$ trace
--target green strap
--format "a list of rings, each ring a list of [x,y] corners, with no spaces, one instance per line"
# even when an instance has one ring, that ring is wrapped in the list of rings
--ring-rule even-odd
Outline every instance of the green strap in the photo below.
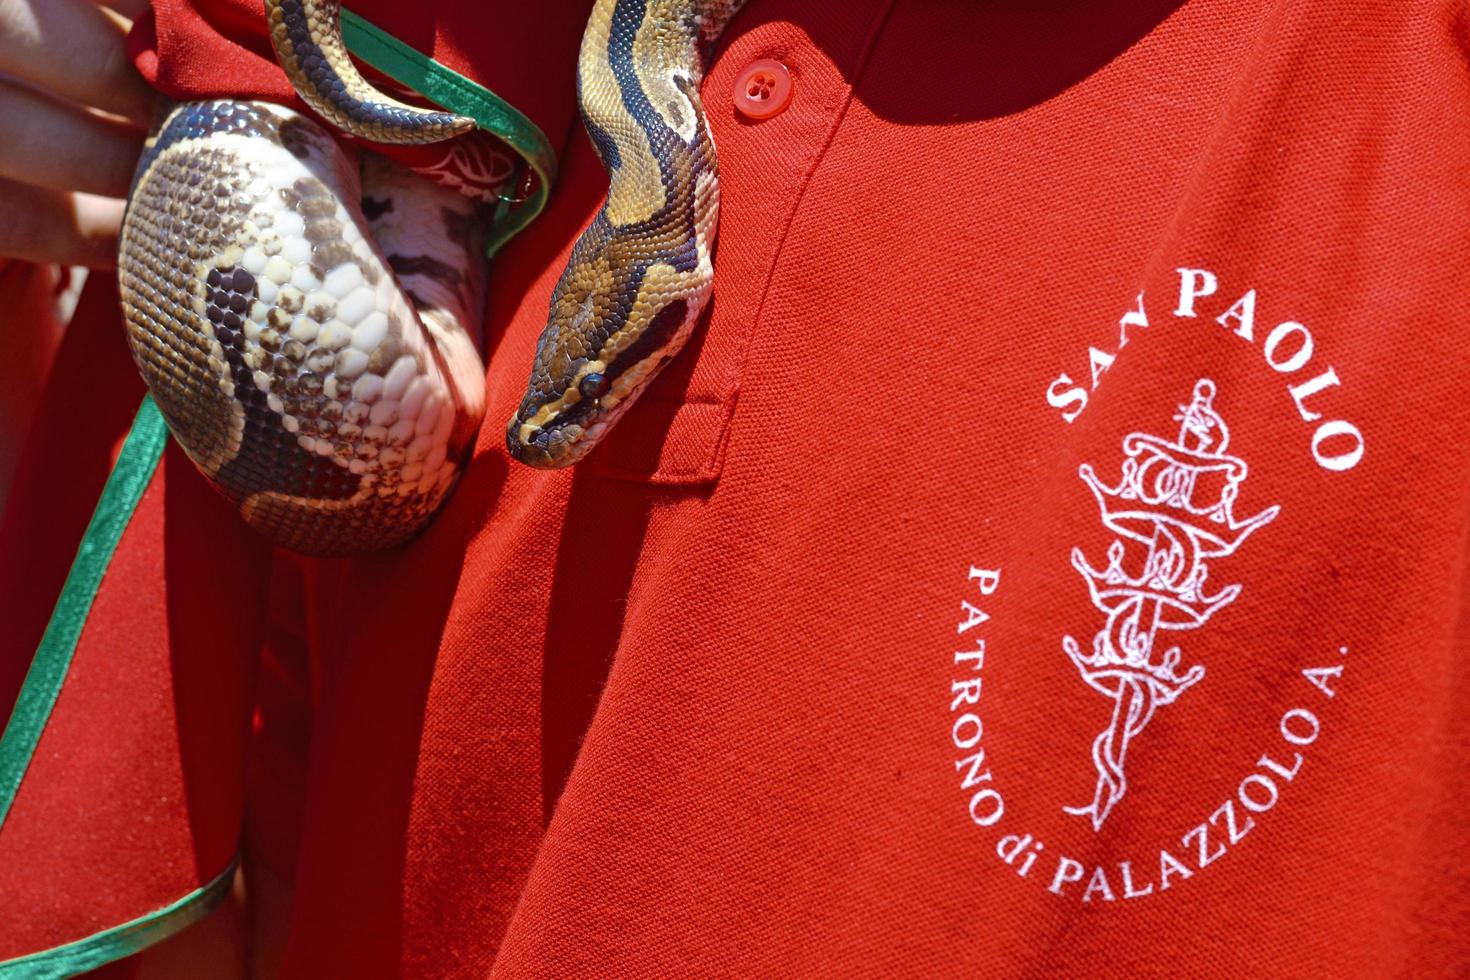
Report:
[[[474,119],[481,128],[500,138],[519,154],[537,177],[529,197],[521,201],[503,201],[493,220],[486,251],[492,256],[502,245],[532,221],[544,207],[557,171],[556,155],[547,137],[530,119],[488,89],[437,62],[344,8],[341,12],[342,35],[350,51],[377,70],[446,109]]]
[[[0,963],[0,980],[45,980],[74,976],[138,952],[175,934],[207,916],[231,890],[238,864],[237,857],[225,870],[207,884],[165,907],[118,926],[91,935],[83,939]]]
[[[150,397],[145,397],[96,507],[0,741],[0,828],[4,823],[66,677],[79,638],[108,563],[160,459],[168,433],[161,414]]]

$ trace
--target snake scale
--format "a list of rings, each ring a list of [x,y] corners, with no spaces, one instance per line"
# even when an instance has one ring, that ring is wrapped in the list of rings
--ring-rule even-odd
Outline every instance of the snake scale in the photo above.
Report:
[[[135,172],[119,246],[119,284],[128,339],[135,361],[175,438],[196,466],[253,527],[281,546],[316,555],[352,555],[400,544],[423,528],[449,494],[472,452],[486,404],[479,335],[487,278],[479,203],[365,150],[344,149],[330,129],[378,144],[436,142],[468,132],[472,119],[400,103],[377,90],[353,66],[341,37],[340,0],[265,0],[276,56],[299,95],[323,123],[279,104],[224,100],[181,103],[154,128]],[[524,398],[506,429],[510,456],[537,468],[571,465],[593,449],[685,342],[711,292],[719,197],[716,157],[699,94],[703,53],[745,0],[597,0],[578,60],[578,96],[584,122],[610,179],[607,201],[578,241],[553,293]]]

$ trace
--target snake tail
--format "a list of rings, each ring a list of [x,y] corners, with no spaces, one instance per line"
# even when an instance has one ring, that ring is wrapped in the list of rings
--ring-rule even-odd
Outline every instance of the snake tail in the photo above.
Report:
[[[578,95],[584,124],[610,179],[606,202],[574,246],[570,260],[553,293],[525,396],[507,427],[507,447],[516,460],[537,467],[561,467],[575,462],[591,450],[684,344],[710,296],[713,279],[712,256],[719,211],[718,163],[698,89],[704,73],[703,49],[715,41],[744,0],[598,0],[590,18],[578,61]]]
[[[281,66],[298,94],[314,111],[342,131],[369,141],[385,144],[422,144],[449,139],[475,128],[473,119],[452,113],[418,108],[395,100],[370,84],[353,64],[341,36],[341,0],[266,0],[265,7],[271,40]]]

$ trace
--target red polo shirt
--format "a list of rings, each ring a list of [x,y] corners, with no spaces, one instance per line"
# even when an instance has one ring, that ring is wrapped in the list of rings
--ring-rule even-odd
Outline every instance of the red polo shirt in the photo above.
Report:
[[[726,31],[704,84],[724,190],[714,306],[684,353],[595,454],[569,472],[534,472],[507,460],[502,427],[519,399],[553,284],[606,184],[586,139],[572,132],[551,206],[497,261],[488,320],[489,415],[467,475],[429,531],[401,550],[357,561],[296,563],[259,547],[174,452],[155,475],[104,579],[51,722],[0,835],[0,895],[29,914],[0,923],[0,956],[19,956],[161,907],[226,867],[239,834],[294,885],[288,975],[1045,974],[1460,975],[1470,969],[1466,563],[1470,446],[1463,297],[1470,289],[1470,83],[1464,14],[1455,3],[1109,2],[1057,10],[1045,5],[754,0]],[[16,637],[34,646],[35,601],[58,585],[114,439],[137,398],[109,298],[98,293],[68,344],[0,543]],[[558,141],[570,127],[572,57],[584,10],[383,4],[384,24],[512,100]],[[790,73],[789,107],[757,122],[735,108],[735,77],[763,57]],[[161,57],[160,84],[212,95],[230,79]],[[160,8],[159,51],[187,10]]]

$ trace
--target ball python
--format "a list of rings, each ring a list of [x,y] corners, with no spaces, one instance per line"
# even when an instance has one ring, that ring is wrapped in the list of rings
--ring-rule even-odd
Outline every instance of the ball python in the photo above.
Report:
[[[329,129],[379,144],[436,142],[458,136],[476,125],[464,116],[407,105],[377,90],[353,65],[341,36],[340,0],[265,0],[271,43],[292,86],[319,119],[267,102],[218,100],[177,104],[150,133],[135,173],[121,233],[117,274],[131,354],[175,439],[203,475],[234,504],[246,522],[281,546],[314,555],[353,555],[400,544],[423,528],[452,490],[473,448],[486,403],[478,335],[487,275],[476,203],[369,152],[346,150]],[[552,297],[524,397],[506,429],[509,454],[528,466],[561,467],[578,461],[600,441],[684,343],[709,296],[719,201],[717,161],[699,95],[703,47],[715,40],[745,0],[597,0],[578,59],[578,97],[585,126],[610,178],[607,201],[577,242]]]

